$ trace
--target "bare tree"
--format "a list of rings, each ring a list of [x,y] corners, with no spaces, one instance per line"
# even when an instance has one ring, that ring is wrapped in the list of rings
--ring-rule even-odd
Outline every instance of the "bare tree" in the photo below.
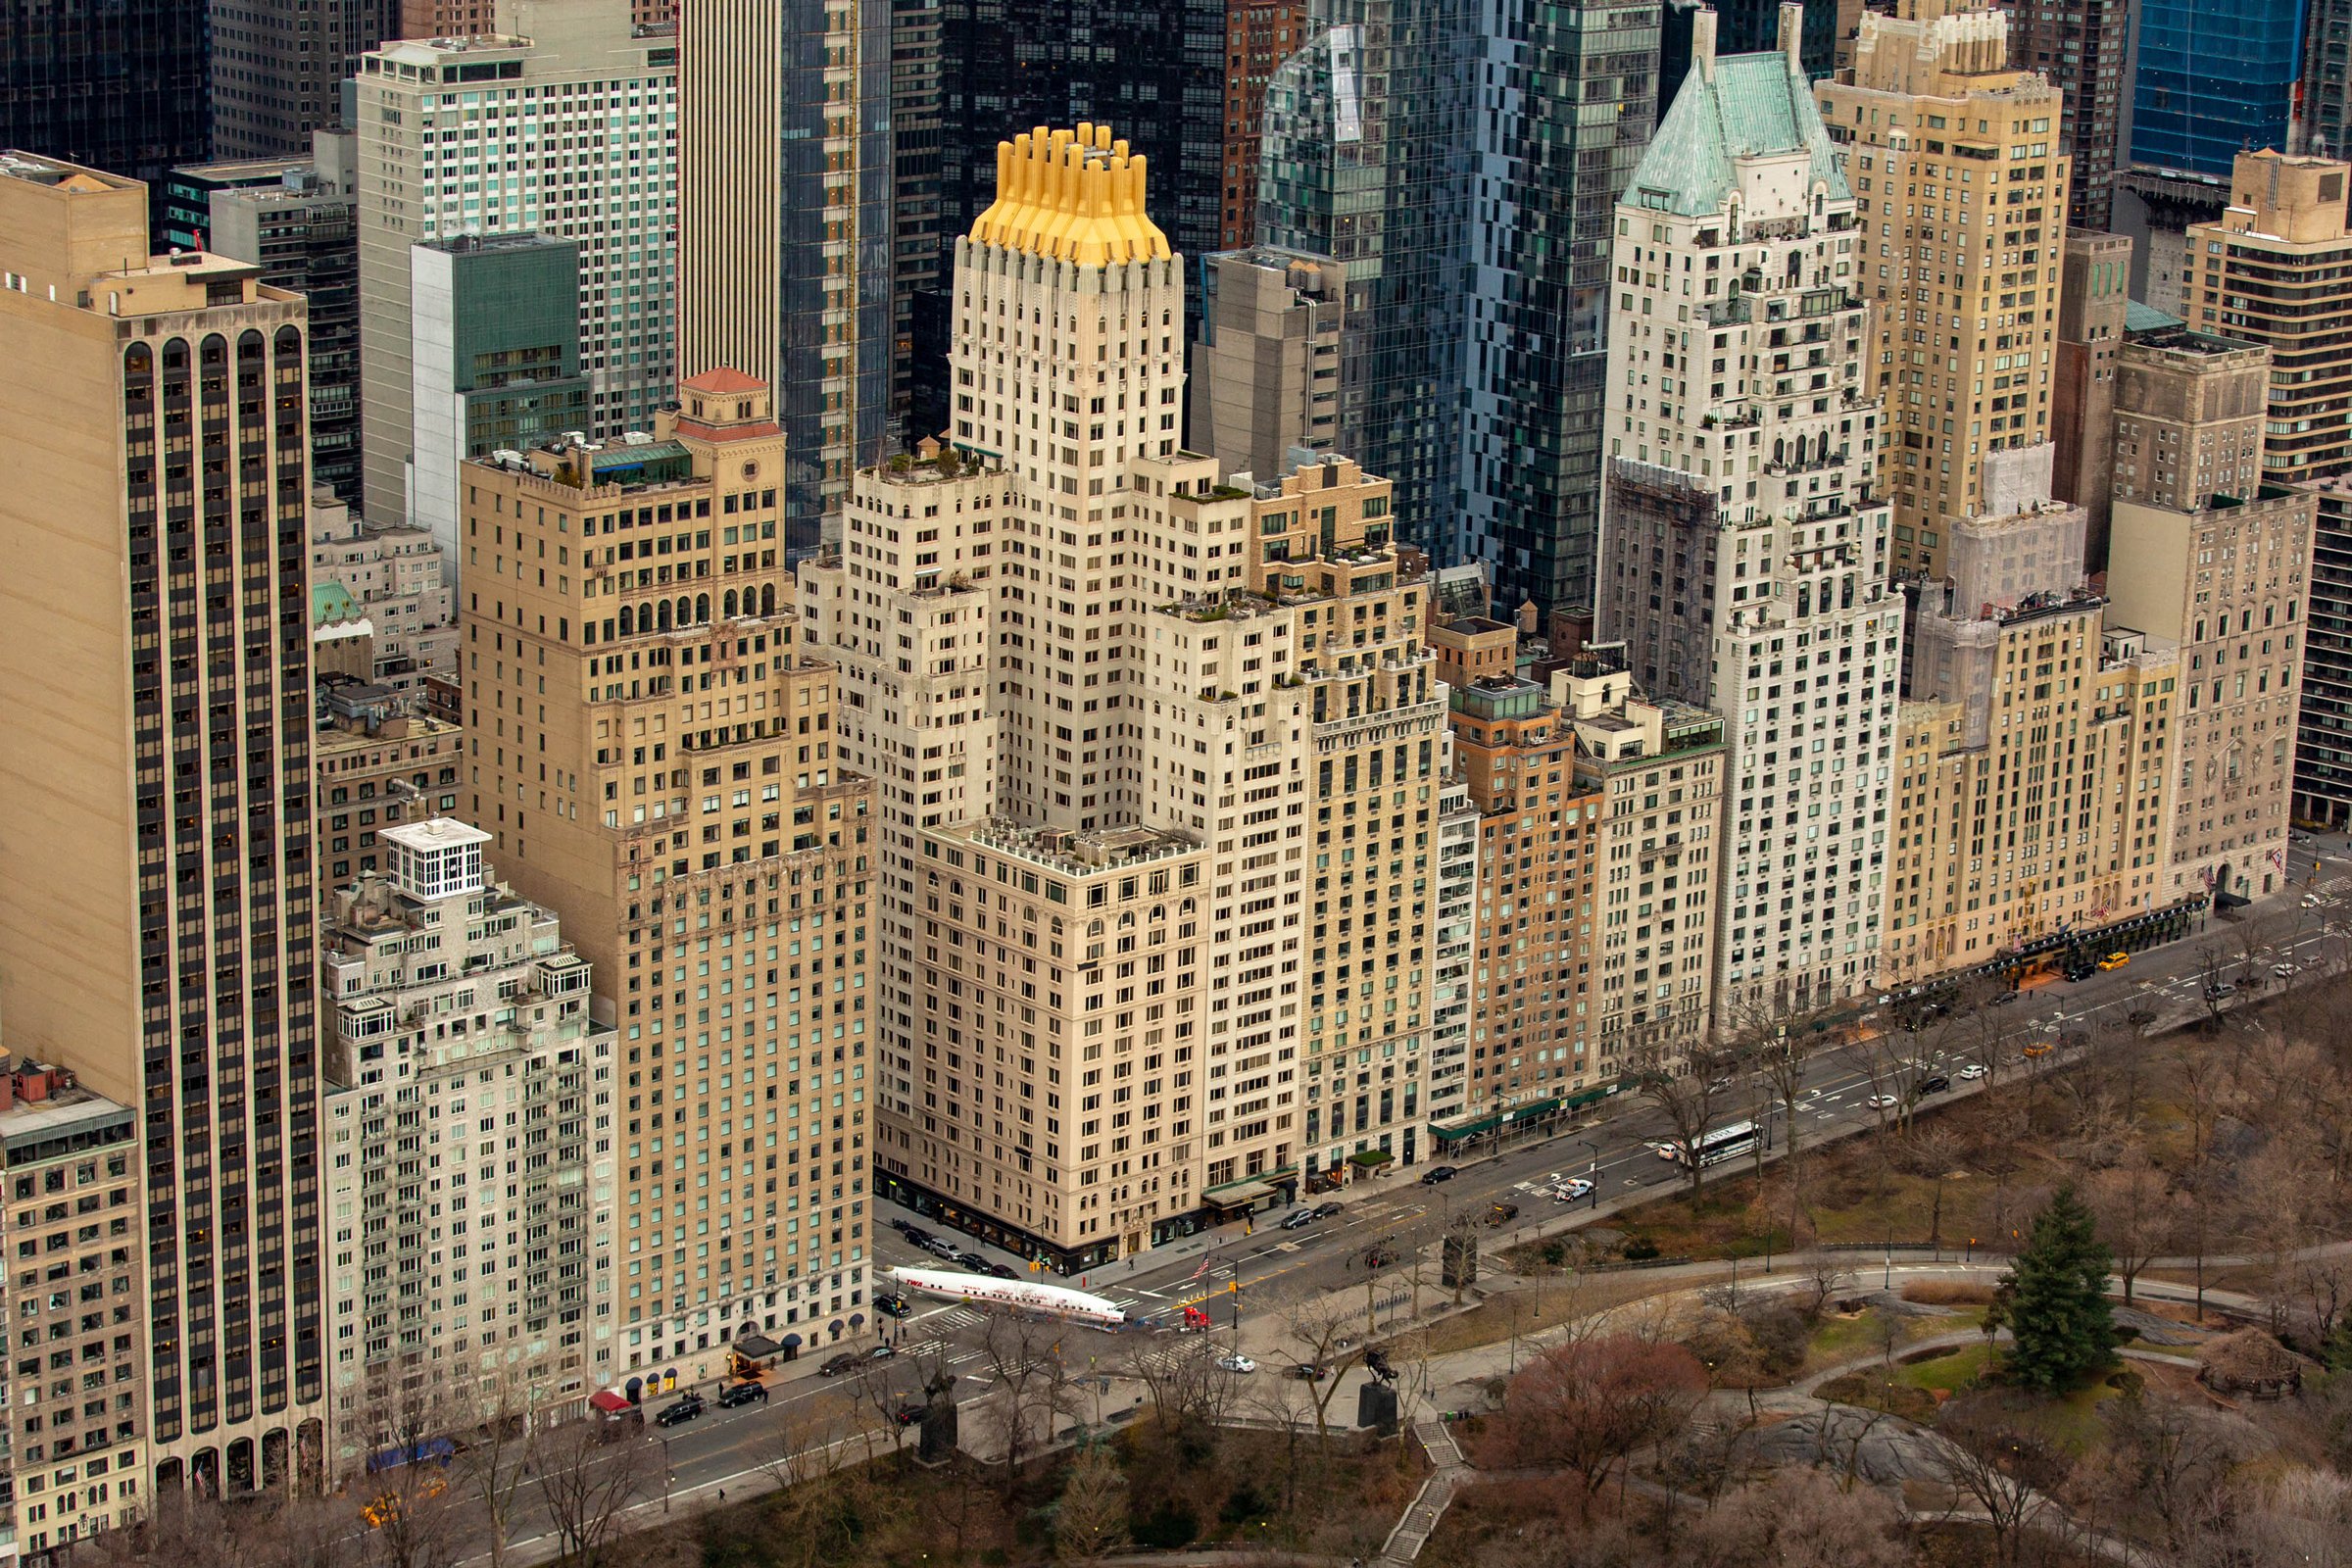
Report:
[[[2215,1516],[2231,1472],[2247,1448],[2245,1432],[2211,1413],[2169,1398],[2150,1398],[2135,1391],[2097,1407],[2110,1440],[2093,1450],[2099,1461],[2085,1479],[2092,1499],[2153,1516],[2161,1528],[2162,1545],[2176,1554],[2185,1549],[2197,1528]]]
[[[452,1410],[441,1402],[434,1386],[404,1367],[385,1367],[345,1413],[349,1433],[365,1442],[369,1458],[351,1489],[366,1499],[361,1509],[368,1559],[388,1568],[444,1568],[454,1560],[461,1540],[450,1469]]]
[[[1656,1048],[1637,1068],[1637,1081],[1643,1096],[1663,1111],[1684,1149],[1695,1149],[1717,1122],[1731,1092],[1740,1057],[1736,1050],[1712,1045],[1693,1045],[1686,1052],[1680,1046]],[[1704,1174],[1698,1160],[1687,1161],[1690,1195],[1695,1203]]]
[[[1943,1477],[1958,1498],[1973,1503],[1993,1536],[1996,1561],[2007,1568],[2020,1562],[2026,1533],[2056,1507],[2056,1493],[2067,1477],[2067,1464],[2063,1456],[2035,1433],[2011,1421],[1983,1397],[1971,1397],[1947,1405],[1936,1429],[1945,1441],[1938,1450]]]
[[[1520,1464],[1557,1464],[1580,1477],[1586,1508],[1614,1467],[1638,1448],[1662,1440],[1678,1428],[1706,1391],[1706,1372],[1695,1357],[1679,1345],[1650,1345],[1625,1336],[1605,1336],[1558,1348],[1532,1360],[1510,1384],[1496,1428],[1501,1446]]]
[[[1354,1337],[1355,1313],[1341,1306],[1335,1297],[1316,1297],[1293,1305],[1284,1315],[1287,1337],[1304,1351],[1297,1364],[1320,1369],[1329,1376],[1304,1379],[1317,1437],[1327,1441],[1329,1434],[1328,1409],[1347,1374],[1361,1358],[1361,1347]]]
[[[1947,1181],[1953,1173],[1963,1146],[1960,1136],[1948,1126],[1932,1123],[1912,1125],[1902,1145],[1901,1159],[1913,1172],[1931,1183],[1930,1244],[1936,1247],[1942,1246],[1940,1229]]]
[[[610,1445],[601,1441],[604,1428],[597,1422],[579,1419],[534,1432],[528,1446],[531,1478],[557,1536],[561,1554],[573,1560],[577,1568],[594,1568],[619,1530],[622,1515],[649,1470],[647,1443],[633,1434]]]
[[[861,1407],[853,1399],[824,1398],[777,1413],[760,1447],[758,1463],[777,1485],[778,1494],[772,1508],[803,1568],[835,1561],[853,1543],[864,1487],[863,1472],[855,1461],[860,1458]]]
[[[2136,1278],[2172,1243],[2175,1225],[2168,1181],[2135,1149],[2127,1162],[2088,1176],[2083,1193],[2096,1222],[2099,1237],[2113,1252],[2117,1272],[2123,1283],[2125,1304],[2132,1304]]]
[[[1089,1568],[1125,1547],[1128,1541],[1128,1481],[1112,1454],[1101,1445],[1088,1442],[1079,1450],[1064,1479],[1062,1492],[1054,1506],[1054,1539],[1055,1561]]]
[[[2180,1037],[2173,1047],[2170,1063],[2177,1086],[2179,1106],[2187,1120],[2190,1137],[2190,1163],[2193,1169],[2203,1166],[2230,1075],[2228,1058],[2209,1042]]]
[[[457,1457],[453,1469],[462,1492],[481,1506],[488,1538],[489,1568],[505,1568],[509,1541],[517,1522],[517,1504],[526,1474],[533,1416],[527,1384],[518,1377],[502,1376],[498,1381],[491,1416]]]
[[[988,1316],[978,1347],[997,1388],[988,1409],[1003,1450],[1004,1483],[1008,1492],[1017,1485],[1021,1467],[1037,1443],[1051,1441],[1057,1418],[1073,1413],[1061,1354],[1063,1325],[1000,1312]]]

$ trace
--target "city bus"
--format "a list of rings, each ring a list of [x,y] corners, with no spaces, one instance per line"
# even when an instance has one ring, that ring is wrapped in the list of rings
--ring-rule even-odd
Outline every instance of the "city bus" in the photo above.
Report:
[[[1688,1144],[1681,1148],[1677,1159],[1687,1168],[1692,1166],[1705,1167],[1751,1153],[1758,1143],[1758,1130],[1752,1121],[1740,1121],[1709,1130],[1698,1141],[1695,1156]]]

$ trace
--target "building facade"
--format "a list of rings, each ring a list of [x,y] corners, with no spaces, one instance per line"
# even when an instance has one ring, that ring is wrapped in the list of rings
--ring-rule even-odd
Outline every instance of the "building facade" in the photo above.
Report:
[[[1881,980],[1890,986],[1981,965],[2065,938],[2082,944],[2103,928],[2177,903],[2164,862],[2180,694],[2172,647],[2108,621],[2107,606],[2085,586],[2084,513],[2064,503],[2050,503],[2002,518],[1972,518],[1955,527],[1949,576],[1922,585],[1912,621],[1911,699],[1900,709],[1894,851]],[[2022,789],[2033,794],[2013,819],[2010,803]]]
[[[343,588],[368,622],[373,654],[364,678],[399,693],[412,688],[432,671],[455,673],[456,619],[454,595],[439,541],[421,530],[402,527],[373,528],[354,517],[349,508],[322,488],[314,490],[311,512],[311,578],[314,594],[330,584]]]
[[[386,869],[377,837],[383,828],[456,810],[463,752],[461,726],[423,711],[421,699],[369,684],[321,680],[318,700],[318,716],[313,746],[317,765],[316,808],[320,869],[327,886],[340,889]]]
[[[134,0],[119,9],[10,7],[0,18],[0,146],[142,179],[158,197],[156,217],[161,218],[160,188],[172,168],[213,156],[207,8],[170,0]]]
[[[465,233],[411,248],[410,416],[406,524],[437,541],[445,581],[453,590],[459,577],[462,466],[501,451],[518,451],[595,426],[595,390],[583,363],[578,308],[581,286],[581,246],[575,241],[522,232],[484,236]]]
[[[519,894],[558,912],[582,957],[608,976],[619,1085],[614,1306],[619,1373],[712,1376],[730,1340],[752,1331],[799,1332],[811,1345],[838,1339],[867,1305],[872,785],[838,757],[838,675],[798,651],[781,532],[782,437],[763,383],[736,371],[714,371],[683,383],[647,441],[569,445],[466,466],[462,612],[468,813]]]
[[[2214,495],[2249,495],[2261,482],[2271,360],[2267,350],[2249,342],[2170,326],[2130,333],[2117,351],[2110,495],[2112,502],[2132,502],[2173,511],[2195,511]]]
[[[311,158],[286,164],[276,181],[228,185],[210,191],[200,220],[203,235],[195,245],[262,267],[265,280],[308,300],[311,329],[310,415],[314,483],[329,486],[346,503],[359,503],[361,471],[358,262],[356,217],[355,135],[346,129],[328,128],[313,132]]]
[[[1953,523],[1973,516],[2007,514],[2022,498],[2048,494],[2052,394],[2069,175],[2061,138],[2062,95],[2044,76],[2010,69],[2009,13],[1995,9],[1946,10],[1942,0],[1903,0],[1894,17],[1864,13],[1851,77],[1818,86],[1822,117],[1843,148],[1860,228],[1874,255],[1857,272],[1856,285],[1874,307],[1876,387],[1885,400],[1887,426],[1880,454],[1882,483],[1894,511],[1893,570],[1936,575]]]
[[[2236,156],[2246,149],[2291,147],[2307,0],[2136,0],[2130,148],[2133,166],[2229,179]]]
[[[2108,593],[2117,620],[2176,646],[2185,701],[2174,710],[2176,774],[2160,904],[2210,894],[2219,904],[2268,894],[2286,884],[2285,854],[2314,545],[2316,500],[2310,491],[2265,484],[2240,497],[2215,492],[2190,511],[2118,500],[2114,509]]]
[[[2058,146],[2072,166],[2066,218],[2070,227],[2097,232],[2108,231],[2113,220],[2114,183],[2126,122],[2126,92],[2132,44],[2132,0],[2030,0],[2011,11],[2015,65],[2045,77],[2063,96]]]
[[[688,377],[720,368],[749,371],[775,389],[776,416],[786,434],[783,479],[787,549],[811,552],[837,528],[853,473],[883,456],[889,422],[897,274],[891,228],[896,208],[891,122],[894,71],[892,0],[821,5],[814,0],[754,0],[682,10],[676,248],[679,371]]]
[[[1256,235],[1257,188],[1266,90],[1274,72],[1304,42],[1308,9],[1306,0],[1226,0],[1225,15],[1223,142],[1221,206],[1216,250],[1230,250],[1249,246]]]
[[[2127,333],[2131,242],[2123,236],[2075,230],[2067,235],[2061,283],[2050,430],[2053,447],[2051,496],[2082,508],[2085,515],[2085,561],[2094,572],[2105,563],[2107,514],[2114,477],[2116,360]]]
[[[310,148],[312,132],[341,120],[341,85],[355,74],[361,57],[387,39],[400,36],[401,0],[209,0],[205,8],[211,35],[210,93],[214,156],[236,159],[298,156]]]
[[[0,354],[45,372],[0,382],[0,408],[19,427],[72,433],[34,445],[0,502],[0,533],[20,566],[0,589],[0,662],[50,673],[0,698],[0,726],[10,737],[0,795],[19,820],[43,824],[0,848],[0,941],[13,956],[0,980],[9,1028],[74,1051],[78,1079],[117,1103],[146,1105],[141,1147],[151,1434],[156,1480],[242,1493],[318,1471],[322,1384],[317,1173],[318,1074],[306,514],[309,492],[305,306],[244,264],[204,253],[140,260],[150,221],[146,188],[94,171],[22,157],[0,166]]]
[[[1469,1108],[1469,1075],[1479,887],[1480,812],[1457,766],[1449,766],[1440,798],[1436,909],[1436,941],[1432,962],[1432,1012],[1426,1075],[1426,1104],[1432,1126],[1465,1117]]]
[[[2352,604],[2352,480],[2340,476],[2314,483],[2317,507],[2311,598],[2312,606],[2303,669],[2302,710],[2298,723],[2293,818],[2338,830],[2352,823],[2352,620],[2341,608]]]
[[[2268,431],[2263,460],[2270,478],[2290,483],[2352,471],[2352,358],[2345,341],[2352,328],[2352,223],[2347,222],[2346,198],[2352,164],[2316,158],[2291,158],[2267,150],[2237,156],[2230,180],[2230,204],[2217,222],[2189,227],[2180,313],[2193,329],[2260,344],[2271,351]]]
[[[1625,645],[1626,667],[1644,692],[1721,713],[1725,721],[1723,865],[1713,957],[1717,1020],[1735,1028],[1757,1010],[1811,1006],[1865,991],[1876,967],[1886,885],[1888,798],[1904,610],[1887,582],[1888,510],[1874,492],[1882,412],[1864,386],[1866,309],[1858,288],[1864,257],[1853,193],[1805,78],[1791,28],[1781,53],[1715,58],[1708,15],[1698,15],[1692,68],[1616,216],[1607,432],[1610,445],[1595,634]]]
[[[678,137],[675,36],[635,26],[596,0],[515,0],[501,17],[518,35],[396,42],[364,57],[359,75],[359,232],[365,507],[371,521],[405,521],[414,424],[414,248],[417,243],[528,230],[578,244],[581,368],[588,379],[591,436],[645,428],[675,390],[675,250]]]
[[[1253,249],[1209,256],[1202,263],[1202,313],[1192,356],[1188,442],[1231,472],[1277,475],[1290,466],[1294,453],[1333,452],[1339,440],[1347,292],[1344,265],[1280,251]]]
[[[17,1060],[0,1073],[0,1181],[6,1181],[11,1260],[1,1297],[12,1328],[12,1387],[5,1419],[7,1454],[0,1462],[11,1516],[11,1558],[55,1562],[71,1555],[75,1543],[135,1523],[148,1509],[148,1343],[138,1213],[140,1133],[136,1111],[84,1089],[68,1069]]]
[[[941,105],[940,0],[892,0],[890,124],[892,287],[890,361],[890,409],[909,446],[919,438],[944,434],[944,425],[916,414],[917,313],[938,298],[946,241],[942,219],[944,147]]]
[[[451,818],[434,816],[383,829],[384,870],[338,890],[321,931],[322,981],[335,1010],[324,1096],[331,1226],[328,1315],[334,1343],[331,1376],[337,1476],[354,1474],[382,1449],[502,1419],[560,1420],[584,1413],[589,1394],[615,1381],[615,1047],[612,1026],[592,1019],[590,966],[564,941],[557,916],[491,880],[480,850],[488,835]]]

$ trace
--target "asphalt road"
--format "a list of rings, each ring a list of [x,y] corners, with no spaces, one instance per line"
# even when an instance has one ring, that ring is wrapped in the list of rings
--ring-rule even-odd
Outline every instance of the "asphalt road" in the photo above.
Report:
[[[1046,1279],[1105,1295],[1136,1317],[1173,1322],[1188,1301],[1207,1306],[1221,1335],[1247,1314],[1320,1293],[1368,1289],[1363,1251],[1376,1243],[1409,1262],[1464,1213],[1485,1216],[1496,1202],[1518,1203],[1521,1212],[1496,1242],[1560,1212],[1534,1185],[1554,1173],[1590,1177],[1603,1202],[1669,1186],[1682,1174],[1652,1147],[1672,1134],[1664,1112],[1631,1094],[1600,1106],[1587,1122],[1536,1141],[1480,1144],[1452,1157],[1459,1174],[1433,1186],[1405,1174],[1356,1184],[1339,1195],[1344,1212],[1296,1232],[1280,1229],[1277,1215],[1261,1215],[1253,1232],[1238,1224],[1074,1280]],[[2183,939],[2132,956],[2128,965],[2076,982],[2046,981],[1996,1011],[2003,1074],[2063,1064],[2067,1050],[2034,1061],[2015,1054],[2027,1043],[2126,1022],[2143,1009],[2172,1019],[2196,1010],[2209,976],[2260,978],[2247,997],[2343,963],[2352,923],[2352,841],[2332,836],[2290,850],[2291,891],[2254,905],[2239,923],[2205,915]],[[992,1384],[979,1308],[918,1301],[912,1317],[880,1327],[906,1353],[856,1378],[821,1380],[805,1361],[770,1375],[768,1403],[707,1411],[701,1418],[616,1445],[610,1462],[639,1465],[638,1517],[711,1501],[730,1486],[752,1491],[784,1449],[845,1432],[859,1401],[912,1396],[920,1362],[942,1363],[959,1376],[959,1404],[987,1398]],[[1872,1108],[1868,1052],[1831,1045],[1809,1058],[1796,1113],[1807,1144],[1882,1126],[1889,1112]],[[1111,1369],[1132,1357],[1144,1327],[1113,1332],[1069,1325],[1056,1344],[1064,1367]],[[1982,1090],[1955,1074],[1994,1031],[1961,1026],[1917,1037],[1954,1075],[1952,1098]],[[875,1254],[879,1268],[944,1266],[887,1226],[913,1214],[886,1204],[878,1207]],[[527,1563],[554,1555],[548,1524],[526,1485],[510,1561]],[[1751,1114],[1784,1140],[1783,1113],[1758,1110],[1764,1089],[1740,1083],[1723,1096],[1717,1122]],[[1022,1259],[963,1236],[958,1246],[1027,1273]],[[2290,980],[2270,977],[2279,961],[2299,966]],[[2245,931],[2254,931],[2261,956],[2249,958]],[[1396,1301],[1392,1288],[1371,1289],[1383,1302]],[[2305,907],[2307,886],[2325,902]]]

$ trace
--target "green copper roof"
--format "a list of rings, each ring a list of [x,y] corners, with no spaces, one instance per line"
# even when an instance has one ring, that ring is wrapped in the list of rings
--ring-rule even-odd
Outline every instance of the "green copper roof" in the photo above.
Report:
[[[1781,52],[1729,56],[1718,60],[1710,80],[1695,63],[1686,77],[1636,172],[1626,199],[1634,205],[1692,218],[1718,213],[1737,184],[1736,160],[1806,151],[1811,154],[1813,177],[1826,182],[1833,200],[1851,196],[1839,160],[1822,122],[1807,80]]]
[[[312,595],[314,627],[363,618],[364,610],[345,586],[336,580],[315,584]]]
[[[2137,300],[2128,300],[2125,325],[2128,336],[2173,329],[2184,324],[2181,318]]]

